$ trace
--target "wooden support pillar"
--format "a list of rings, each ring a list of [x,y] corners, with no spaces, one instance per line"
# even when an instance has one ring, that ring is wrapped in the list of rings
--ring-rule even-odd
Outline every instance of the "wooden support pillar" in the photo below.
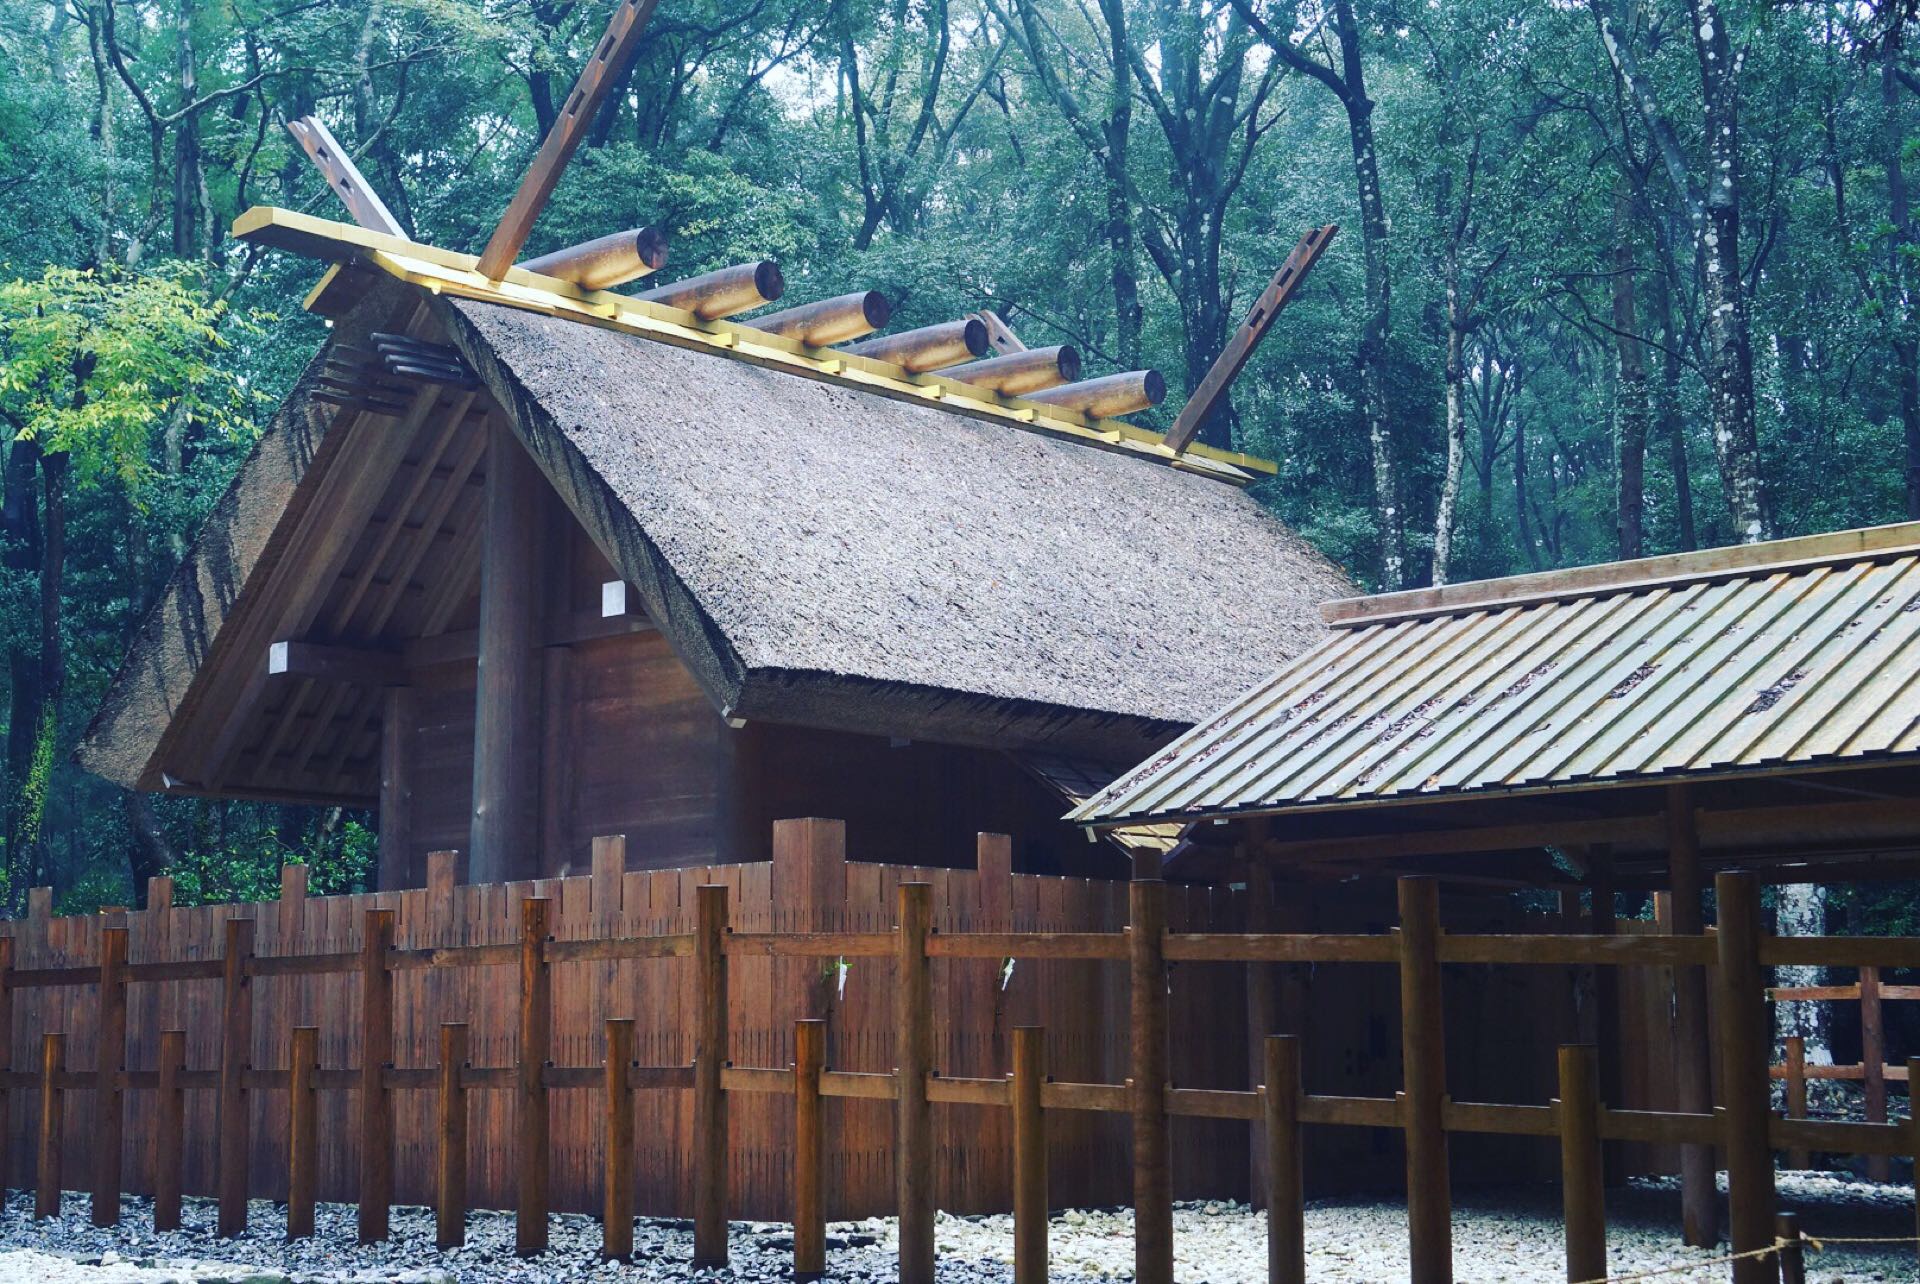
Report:
[[[1014,1147],[1014,1284],[1047,1284],[1049,1268],[1048,1165],[1046,1129],[1041,1090],[1046,1077],[1045,1028],[1024,1025],[1013,1030],[1011,1095]]]
[[[1269,1273],[1270,1284],[1305,1284],[1304,1186],[1299,1114],[1303,1087],[1300,1044],[1296,1036],[1271,1035],[1264,1040],[1263,1111],[1265,1143]]]
[[[925,945],[931,932],[932,904],[930,883],[901,883],[898,889],[898,920],[894,986],[896,1116],[895,1165],[900,1284],[933,1284],[935,1276],[935,1180],[931,1109],[926,1088],[933,1067],[933,1023],[930,971]]]
[[[1801,1120],[1807,1118],[1807,1084],[1804,1036],[1794,1035],[1783,1039],[1787,1114],[1790,1119]],[[1810,1152],[1804,1147],[1795,1147],[1788,1151],[1788,1167],[1798,1170],[1808,1169],[1811,1163]]]
[[[393,1106],[385,1074],[392,1064],[394,1023],[392,979],[386,956],[393,944],[395,918],[393,910],[377,909],[366,911],[359,968],[362,997],[359,1091],[360,1166],[357,1223],[359,1241],[365,1245],[388,1239],[390,1207],[393,1196]]]
[[[826,1271],[824,1181],[824,1111],[820,1090],[826,1045],[826,1022],[818,1019],[802,1019],[795,1022],[794,1100],[795,1104],[795,1140],[793,1178],[794,1208],[794,1278],[802,1280],[819,1279]]]
[[[465,1244],[465,1219],[467,1207],[468,1111],[464,1074],[468,1064],[469,1027],[462,1023],[445,1023],[440,1026],[437,1115],[439,1144],[436,1162],[435,1216],[436,1220],[436,1247],[443,1251]]]
[[[1674,994],[1672,1031],[1677,1109],[1685,1113],[1710,1114],[1713,1109],[1713,1093],[1707,974],[1704,968],[1683,966],[1673,969]],[[1668,927],[1674,935],[1701,935],[1704,930],[1703,887],[1697,830],[1691,788],[1683,784],[1668,787],[1666,814],[1672,911]],[[1719,1240],[1719,1208],[1714,1147],[1694,1144],[1681,1147],[1683,1242],[1691,1247],[1713,1247]]]
[[[12,1109],[14,1094],[5,1084],[5,1075],[13,1070],[13,993],[10,983],[14,959],[15,941],[12,936],[0,937],[0,1193],[10,1189],[15,1185],[9,1161],[12,1148]]]
[[[62,1083],[65,1072],[64,1033],[43,1034],[40,1073],[40,1110],[34,1217],[37,1221],[59,1216],[62,1200],[62,1153],[64,1137],[64,1090]]]
[[[1440,930],[1437,883],[1429,877],[1404,877],[1399,880],[1401,1005],[1403,1076],[1402,1104],[1407,1162],[1411,1284],[1452,1284],[1450,1176],[1443,1116],[1446,1097],[1441,974],[1438,952]]]
[[[1773,1159],[1769,1140],[1771,1039],[1758,949],[1761,926],[1758,885],[1749,873],[1723,873],[1716,876],[1719,1038],[1724,1092],[1724,1138],[1728,1170],[1730,1241],[1735,1254],[1763,1248],[1771,1243],[1775,1201]],[[1735,1260],[1732,1269],[1733,1284],[1774,1284],[1777,1264],[1771,1256]]]
[[[413,787],[409,745],[415,719],[415,700],[413,692],[404,686],[385,690],[381,728],[381,772],[379,806],[378,890],[399,890],[415,885],[409,868],[413,823]]]
[[[693,1193],[695,1232],[694,1267],[725,1267],[728,1258],[727,1223],[728,1154],[727,1104],[721,1082],[728,1051],[728,968],[723,946],[728,920],[728,889],[723,885],[704,885],[697,888],[695,958],[696,1017],[694,1059],[694,1116]]]
[[[1173,1284],[1172,1188],[1169,1121],[1166,1111],[1166,1090],[1169,1085],[1168,1000],[1164,952],[1166,886],[1156,879],[1131,882],[1129,935],[1131,1030],[1131,1111],[1133,1130],[1136,1283],[1141,1284]]]
[[[254,921],[229,917],[225,924],[221,1041],[218,1077],[218,1199],[217,1232],[222,1238],[241,1235],[247,1227],[250,1147],[250,1104],[245,1079],[250,1066],[251,1038],[251,988],[248,974],[254,950]]]
[[[151,1150],[154,1194],[153,1223],[157,1234],[180,1228],[183,1154],[184,1100],[180,1077],[184,1069],[185,1035],[184,1030],[167,1030],[160,1033],[155,1110],[156,1123]]]
[[[1887,1118],[1886,1049],[1881,991],[1880,968],[1863,966],[1859,971],[1860,1015],[1866,1120],[1871,1123],[1885,1123]],[[1890,1179],[1890,1157],[1882,1154],[1868,1156],[1868,1176],[1872,1181],[1885,1182]]]
[[[482,546],[469,880],[478,883],[504,882],[537,870],[541,728],[540,665],[536,652],[540,629],[545,482],[537,466],[508,425],[493,419],[488,428]]]
[[[1599,1097],[1616,1106],[1623,1105],[1624,1073],[1621,1054],[1620,974],[1617,966],[1594,967],[1595,1033]],[[1614,937],[1618,932],[1614,859],[1610,844],[1596,844],[1588,850],[1592,902],[1591,933],[1597,936]],[[1607,1142],[1602,1145],[1605,1184],[1609,1187],[1625,1185],[1625,1156],[1620,1142]]]
[[[544,1071],[551,1058],[552,1024],[551,977],[543,949],[550,934],[548,899],[528,898],[522,900],[519,1035],[516,1075],[517,1180],[516,1253],[528,1257],[548,1248],[550,1169],[550,1109]]]
[[[318,1032],[316,1027],[304,1026],[292,1029],[289,1058],[288,1157],[288,1185],[286,1235],[289,1240],[311,1237],[315,1232],[315,1209],[317,1193],[317,1100],[314,1077],[318,1067]]]
[[[94,1164],[91,1214],[93,1225],[103,1227],[118,1224],[121,1200],[125,1103],[123,1080],[127,1027],[127,998],[125,972],[128,955],[128,930],[124,927],[102,928],[96,1035],[96,1086],[94,1120]]]
[[[1559,1098],[1556,1106],[1561,1144],[1561,1164],[1566,1256],[1566,1278],[1572,1284],[1604,1278],[1607,1272],[1604,1166],[1599,1132],[1600,1106],[1598,1057],[1592,1045],[1564,1045],[1558,1050]]]
[[[634,1022],[630,1019],[609,1019],[606,1023],[605,1087],[606,1147],[603,1212],[603,1259],[625,1262],[633,1256],[634,1191],[634,1106],[631,1073],[634,1063]]]

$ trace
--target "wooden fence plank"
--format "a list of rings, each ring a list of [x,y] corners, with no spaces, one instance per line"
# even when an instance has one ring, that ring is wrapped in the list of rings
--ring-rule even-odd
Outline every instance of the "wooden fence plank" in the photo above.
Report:
[[[932,886],[921,882],[902,882],[897,889],[898,927],[894,985],[896,1104],[895,1181],[898,1222],[900,1284],[933,1284],[935,1272],[935,1204],[932,1120],[926,1079],[933,1066],[933,1024],[930,965],[925,952],[932,919]]]
[[[1048,1224],[1048,1161],[1046,1128],[1041,1089],[1046,1076],[1045,1028],[1023,1025],[1013,1031],[1013,1071],[1012,1080],[1014,1195],[1014,1284],[1047,1284],[1049,1263]]]
[[[1264,1039],[1263,1107],[1266,1157],[1269,1284],[1305,1284],[1304,1181],[1299,1112],[1302,1093],[1301,1051],[1298,1037],[1274,1035]]]
[[[394,943],[395,917],[391,909],[368,909],[365,913],[360,957],[361,1021],[358,1097],[360,1157],[357,1232],[363,1245],[384,1241],[389,1235],[390,1206],[393,1200],[393,1105],[384,1072],[393,1064],[393,979],[387,960]]]
[[[62,1152],[64,1136],[64,1104],[65,1034],[51,1032],[43,1035],[40,1074],[40,1110],[34,1217],[38,1220],[58,1217],[62,1202]]]
[[[1169,1075],[1167,980],[1163,952],[1166,921],[1166,885],[1157,879],[1134,881],[1129,888],[1130,907],[1131,1099],[1135,1225],[1135,1278],[1138,1284],[1173,1284],[1173,1254],[1171,1146],[1165,1096]]]
[[[155,1110],[155,1128],[151,1150],[154,1192],[154,1230],[161,1233],[177,1230],[181,1223],[181,1206],[184,1118],[184,1096],[180,1081],[184,1065],[186,1040],[184,1030],[164,1030],[159,1037]]]
[[[721,1077],[728,1058],[728,962],[723,943],[729,915],[727,887],[707,883],[696,888],[694,1091],[693,1116],[693,1198],[695,1229],[694,1267],[723,1267],[727,1261],[727,1106]]]
[[[129,939],[126,927],[105,927],[101,934],[96,1026],[96,1087],[93,1116],[94,1156],[91,1216],[93,1225],[103,1227],[117,1224],[120,1215],[125,1113],[125,1102],[120,1076],[126,1065],[127,997],[125,976]]]
[[[463,1074],[468,1064],[469,1027],[465,1024],[447,1023],[440,1026],[437,1109],[438,1135],[435,1194],[436,1246],[443,1251],[464,1244],[467,1203],[468,1137],[468,1106]]]
[[[1599,1131],[1599,1062],[1593,1045],[1564,1045],[1558,1051],[1560,1095],[1557,1107],[1561,1146],[1561,1178],[1566,1251],[1566,1277],[1571,1284],[1607,1277],[1604,1164]]]
[[[550,900],[531,896],[521,900],[520,998],[519,1041],[516,1060],[517,1168],[516,1250],[522,1257],[543,1252],[548,1244],[550,1157],[550,1111],[544,1069],[550,1059],[552,1040],[552,1003],[550,969],[544,957],[544,945],[550,934]]]
[[[817,1279],[825,1273],[824,1120],[820,1083],[826,1047],[826,1021],[819,1019],[803,1019],[795,1022],[793,1080],[795,1129],[793,1150],[794,1234],[794,1277],[803,1280]]]
[[[628,1018],[606,1020],[606,1049],[604,1063],[606,1146],[602,1257],[610,1260],[626,1262],[633,1255],[634,1190],[634,1104],[630,1070],[634,1063],[634,1022]]]
[[[286,1235],[289,1240],[311,1237],[315,1231],[315,1210],[317,1194],[317,1154],[318,1138],[314,1076],[318,1068],[318,1028],[304,1025],[293,1029],[289,1049],[288,1154],[288,1185]]]
[[[1402,1056],[1410,1241],[1410,1279],[1413,1284],[1451,1284],[1452,1272],[1450,1177],[1443,1111],[1446,1097],[1443,1016],[1439,955],[1440,930],[1437,885],[1431,878],[1407,877],[1399,880]]]
[[[1758,947],[1760,922],[1758,886],[1749,874],[1723,873],[1716,875],[1719,1037],[1726,1117],[1724,1133],[1728,1174],[1730,1241],[1735,1255],[1770,1245],[1774,1208],[1773,1162],[1768,1135],[1770,1091],[1766,1068],[1772,1055]],[[1772,1259],[1742,1258],[1732,1263],[1733,1284],[1770,1284],[1777,1276]]]

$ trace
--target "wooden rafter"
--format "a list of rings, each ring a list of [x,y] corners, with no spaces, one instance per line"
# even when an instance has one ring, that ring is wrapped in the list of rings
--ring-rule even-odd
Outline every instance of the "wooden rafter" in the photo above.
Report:
[[[622,0],[521,182],[479,260],[478,271],[491,279],[499,280],[514,263],[610,88],[621,81],[658,0]]]
[[[1277,317],[1286,306],[1339,228],[1331,224],[1309,231],[1299,242],[1258,298],[1241,325],[1187,401],[1164,442],[1176,452],[1183,452],[1190,446]]]
[[[362,226],[380,233],[405,238],[405,231],[322,121],[317,116],[306,116],[288,122],[287,128],[355,220]]]

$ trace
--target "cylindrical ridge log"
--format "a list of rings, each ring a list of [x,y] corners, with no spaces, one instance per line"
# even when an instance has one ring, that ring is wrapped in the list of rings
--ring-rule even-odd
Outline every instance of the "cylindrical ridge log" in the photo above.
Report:
[[[614,233],[561,249],[524,262],[520,266],[528,271],[560,279],[585,289],[609,289],[647,276],[664,266],[667,256],[667,237],[651,226]]]
[[[754,328],[813,346],[825,346],[847,342],[871,333],[887,323],[891,315],[891,306],[881,292],[868,290],[851,293],[765,315],[752,321]]]
[[[1154,407],[1164,399],[1166,388],[1164,377],[1156,370],[1128,372],[1072,383],[1031,394],[1027,399],[1043,404],[1059,406],[1079,411],[1093,418],[1115,417],[1134,413]]]
[[[945,372],[947,376],[981,388],[1012,396],[1023,396],[1072,382],[1078,378],[1081,364],[1077,349],[1069,345],[1023,350],[951,368]]]
[[[881,336],[844,347],[846,353],[896,365],[910,373],[928,372],[960,364],[985,354],[988,348],[987,327],[976,316],[965,319]]]
[[[760,260],[724,268],[642,292],[636,298],[691,312],[702,320],[716,320],[749,310],[780,299],[785,289],[784,280],[779,264],[771,260]]]

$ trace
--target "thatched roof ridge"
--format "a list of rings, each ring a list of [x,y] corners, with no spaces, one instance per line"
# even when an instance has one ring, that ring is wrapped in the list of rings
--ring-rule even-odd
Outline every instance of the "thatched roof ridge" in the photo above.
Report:
[[[587,474],[600,483],[607,502],[593,503],[593,486],[569,500],[591,530],[619,546],[617,558],[683,654],[708,652],[694,667],[730,715],[1000,744],[1071,744],[1110,751],[1131,734],[1149,738],[1202,717],[1227,693],[1323,637],[1317,604],[1351,590],[1339,571],[1236,487],[1095,449],[561,320],[480,303],[446,302],[454,338],[514,417],[549,474]],[[614,517],[603,534],[582,508]]]

